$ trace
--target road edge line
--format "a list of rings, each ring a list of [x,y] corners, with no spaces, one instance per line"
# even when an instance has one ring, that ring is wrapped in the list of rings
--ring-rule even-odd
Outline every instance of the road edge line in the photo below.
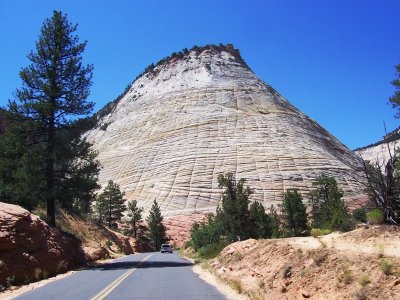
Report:
[[[130,275],[144,262],[150,258],[153,254],[151,254],[140,260],[138,266],[132,269],[131,269],[124,273],[107,286],[102,290],[90,299],[93,300],[102,300],[106,297],[120,284]]]

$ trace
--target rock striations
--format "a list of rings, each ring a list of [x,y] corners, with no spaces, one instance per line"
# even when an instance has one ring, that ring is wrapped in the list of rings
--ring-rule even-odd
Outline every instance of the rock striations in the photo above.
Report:
[[[241,58],[239,52],[232,45],[197,48],[171,57],[150,68],[134,82],[126,94],[110,108],[108,113],[102,112],[97,128],[87,132],[85,136],[99,153],[99,159],[103,167],[99,178],[104,186],[109,179],[117,182],[126,194],[127,199],[137,199],[140,204],[148,210],[154,199],[158,201],[165,215],[182,214],[197,212],[213,211],[220,202],[221,191],[218,187],[217,176],[222,173],[231,172],[238,178],[245,178],[249,186],[255,190],[251,200],[259,200],[266,207],[280,202],[285,191],[290,188],[297,188],[305,195],[312,187],[312,180],[322,173],[335,177],[348,200],[362,195],[362,186],[358,181],[362,165],[358,157],[319,125],[297,109],[271,87],[256,76]]]

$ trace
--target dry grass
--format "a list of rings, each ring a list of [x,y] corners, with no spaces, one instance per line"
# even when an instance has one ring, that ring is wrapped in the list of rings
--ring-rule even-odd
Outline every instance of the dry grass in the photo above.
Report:
[[[229,282],[229,285],[239,294],[241,294],[243,292],[243,288],[240,280],[234,279]]]
[[[371,282],[371,281],[369,277],[370,276],[363,274],[365,275],[361,275],[358,280],[358,281],[360,284],[360,285],[364,287],[365,286]]]

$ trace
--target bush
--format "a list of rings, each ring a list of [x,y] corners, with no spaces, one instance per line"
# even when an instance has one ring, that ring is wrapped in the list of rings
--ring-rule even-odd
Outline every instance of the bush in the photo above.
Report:
[[[360,222],[366,223],[367,221],[367,214],[366,209],[361,207],[353,210],[352,214],[355,220],[359,221]]]
[[[392,274],[394,265],[393,266],[393,262],[387,259],[383,258],[379,260],[379,266],[382,271],[385,275],[389,275]]]
[[[373,210],[367,213],[367,217],[368,223],[372,225],[383,224],[384,222],[384,218],[382,213],[380,209],[376,208],[378,209],[373,209]]]
[[[370,279],[368,275],[361,275],[358,281],[359,281],[359,282],[361,286],[365,286],[369,283],[371,282]]]
[[[211,243],[213,244],[209,244],[202,247],[198,250],[198,254],[201,258],[208,259],[214,258],[218,256],[225,246],[225,244],[221,243]]]

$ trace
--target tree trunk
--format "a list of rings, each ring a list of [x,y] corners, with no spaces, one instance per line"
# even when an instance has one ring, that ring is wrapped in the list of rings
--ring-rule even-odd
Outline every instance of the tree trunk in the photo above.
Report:
[[[55,194],[54,173],[54,166],[55,158],[54,160],[55,144],[55,139],[54,135],[55,131],[54,124],[54,113],[49,120],[48,134],[47,155],[46,173],[47,189],[47,219],[49,226],[56,226],[55,219]]]

